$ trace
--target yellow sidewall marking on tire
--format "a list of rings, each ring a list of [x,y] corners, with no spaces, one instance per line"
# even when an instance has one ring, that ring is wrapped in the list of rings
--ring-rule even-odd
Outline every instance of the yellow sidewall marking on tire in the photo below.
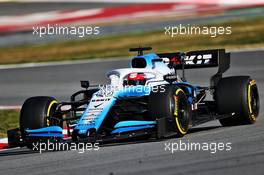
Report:
[[[248,103],[250,115],[252,113],[251,102],[251,86],[249,83],[248,90]]]
[[[176,123],[179,130],[182,134],[186,134],[186,131],[183,130],[180,125],[178,119],[178,117],[176,117]]]
[[[178,99],[175,95],[174,98],[174,104],[175,102],[174,108],[174,112],[176,124],[178,129],[181,133],[182,134],[186,134],[186,131],[180,126],[178,118]],[[179,92],[183,92],[183,93],[185,92],[181,89],[177,89],[175,93],[177,96]]]
[[[47,112],[47,117],[49,117],[51,108],[53,105],[59,103],[55,100],[54,100],[49,104]],[[47,126],[49,126],[49,122],[50,124],[49,118],[47,118]]]
[[[251,85],[251,86],[256,84],[256,81],[255,80],[251,80],[249,84]]]
[[[179,92],[183,92],[183,93],[185,92],[181,89],[177,89],[175,93],[177,96]]]
[[[251,86],[256,84],[256,81],[255,80],[251,80],[249,83],[248,90],[248,104],[249,108],[250,116],[252,119],[253,120],[255,121],[256,119],[255,115],[253,114],[252,113],[251,98]]]
[[[174,95],[173,98],[174,96],[174,115],[177,116],[178,116],[178,97]]]

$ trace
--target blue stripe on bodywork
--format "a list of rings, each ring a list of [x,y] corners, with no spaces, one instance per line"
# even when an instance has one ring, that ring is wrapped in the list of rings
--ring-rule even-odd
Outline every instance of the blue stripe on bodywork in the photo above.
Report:
[[[118,123],[114,126],[114,128],[127,127],[133,126],[144,125],[152,125],[156,124],[156,121],[122,121]]]
[[[51,127],[47,127],[36,129],[30,129],[24,130],[28,133],[39,133],[42,132],[40,133],[47,132],[61,132],[62,134],[62,128],[58,126],[49,126]]]
[[[140,130],[145,129],[153,128],[156,126],[154,125],[146,125],[142,126],[134,126],[128,127],[118,128],[112,131],[111,134],[115,134],[119,133],[128,132]]]
[[[124,88],[116,93],[115,93],[114,97],[118,98],[127,97],[140,97],[149,95],[151,91],[151,87],[147,86],[139,85],[137,86],[128,86]]]
[[[29,134],[26,136],[33,137],[59,137],[63,138],[65,136],[63,134],[59,133],[50,133],[44,134],[46,133],[40,134],[36,134],[38,133],[34,134]]]
[[[97,118],[93,123],[86,123],[84,119],[86,118],[89,110],[89,105],[86,110],[83,114],[79,122],[75,128],[77,131],[78,129],[78,134],[86,134],[88,130],[93,128],[97,130],[99,129],[102,123],[110,110],[115,103],[118,98],[135,97],[139,97],[149,95],[151,91],[151,87],[139,85],[140,86],[130,86],[126,87],[119,91],[115,92],[113,96],[108,103],[104,108]]]
[[[43,128],[35,129],[29,129],[24,131],[26,131],[26,135],[28,136],[41,137],[63,137],[62,131],[63,131],[61,127],[57,126],[52,126]]]

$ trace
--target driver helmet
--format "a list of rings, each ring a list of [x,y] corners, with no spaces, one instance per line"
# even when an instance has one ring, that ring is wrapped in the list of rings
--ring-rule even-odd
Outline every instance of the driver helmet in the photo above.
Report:
[[[127,85],[132,86],[141,85],[145,85],[146,81],[146,75],[143,73],[132,73],[128,75],[127,80]]]

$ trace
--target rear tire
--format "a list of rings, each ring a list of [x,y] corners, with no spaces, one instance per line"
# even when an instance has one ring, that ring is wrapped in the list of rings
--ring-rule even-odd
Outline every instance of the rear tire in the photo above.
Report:
[[[189,128],[190,118],[191,116],[190,105],[186,96],[183,90],[180,88],[174,85],[168,85],[163,87],[165,88],[164,92],[153,92],[150,94],[149,105],[149,114],[152,118],[152,120],[155,120],[160,118],[167,117],[171,119],[175,123],[174,127],[175,126],[174,130],[176,130],[177,134],[179,137],[183,137],[187,132]]]
[[[32,97],[26,100],[23,105],[21,110],[20,117],[20,128],[23,134],[26,128],[27,129],[35,129],[45,127],[52,125],[52,123],[49,119],[48,117],[52,116],[54,113],[56,109],[58,102],[55,98],[51,97],[39,96],[37,97]]]
[[[256,81],[249,78],[249,76],[234,76],[232,77],[228,77],[221,79],[217,85],[216,90],[215,97],[217,105],[217,109],[219,114],[223,114],[236,113],[231,117],[218,120],[224,126],[233,126],[238,125],[251,124],[255,123],[257,117],[259,113],[259,96]]]

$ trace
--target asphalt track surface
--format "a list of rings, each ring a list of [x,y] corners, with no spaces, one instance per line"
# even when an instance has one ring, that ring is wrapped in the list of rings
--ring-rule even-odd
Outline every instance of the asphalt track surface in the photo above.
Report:
[[[217,121],[204,124],[197,128],[193,129],[183,138],[176,138],[153,142],[144,142],[132,144],[113,145],[102,147],[97,151],[87,151],[81,154],[76,151],[47,152],[42,154],[30,151],[26,149],[19,149],[4,151],[0,151],[0,166],[1,174],[25,174],[29,175],[44,174],[146,174],[206,174],[211,175],[234,174],[249,174],[262,175],[264,171],[263,162],[264,164],[264,131],[263,106],[261,105],[260,114],[256,124],[252,125],[231,127],[221,127]],[[96,83],[104,83],[104,72],[110,69],[124,67],[128,64],[128,60],[121,61],[90,63],[77,65],[57,66],[34,68],[0,70],[1,98],[1,104],[7,103],[10,97],[9,103],[20,101],[27,96],[39,94],[44,95],[50,94],[57,95],[62,97],[78,88],[78,79],[89,79]],[[263,77],[264,73],[264,51],[256,51],[254,52],[240,52],[231,54],[231,69],[224,75],[251,75],[257,82],[261,99],[263,102],[264,81]],[[209,151],[175,151],[173,154],[167,150],[165,152],[165,143],[175,143],[180,144],[180,140],[183,143],[212,143],[216,142],[231,143],[232,151],[218,151],[214,154]],[[208,84],[208,77],[216,70],[212,69],[206,69],[187,72],[187,76],[189,80],[204,85]]]

